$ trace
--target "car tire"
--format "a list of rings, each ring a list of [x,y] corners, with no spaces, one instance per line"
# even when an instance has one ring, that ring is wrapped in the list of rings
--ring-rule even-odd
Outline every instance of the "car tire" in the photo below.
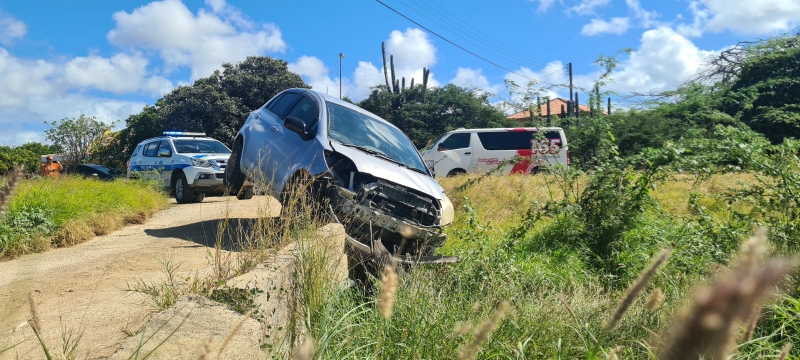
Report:
[[[193,202],[195,198],[195,192],[193,188],[189,186],[184,173],[180,172],[177,176],[174,177],[172,189],[174,190],[176,201],[180,204],[187,204]]]
[[[206,194],[204,193],[195,193],[194,195],[193,202],[195,203],[199,203],[203,201],[205,197]]]
[[[223,179],[224,185],[227,190],[228,194],[236,194],[238,199],[243,199],[238,195],[242,190],[246,179],[244,174],[242,172],[240,162],[242,150],[242,142],[238,140],[235,144],[227,163],[225,171],[225,175]],[[252,196],[246,198],[251,198]]]
[[[254,188],[252,187],[246,187],[239,190],[236,194],[237,199],[240,200],[247,200],[251,199],[254,195]]]
[[[451,177],[455,176],[462,175],[466,174],[466,171],[462,169],[452,169],[447,175],[447,177]]]

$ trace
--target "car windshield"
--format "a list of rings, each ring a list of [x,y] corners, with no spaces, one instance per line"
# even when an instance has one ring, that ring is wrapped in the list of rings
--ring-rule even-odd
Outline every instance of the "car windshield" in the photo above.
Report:
[[[374,152],[387,157],[405,166],[423,173],[428,174],[425,166],[412,143],[400,130],[377,119],[339,105],[327,102],[328,116],[328,129],[329,137],[345,145],[359,147],[370,152]]]
[[[231,152],[225,145],[218,141],[214,140],[186,139],[175,139],[173,142],[177,153],[195,153],[218,154],[230,154]]]

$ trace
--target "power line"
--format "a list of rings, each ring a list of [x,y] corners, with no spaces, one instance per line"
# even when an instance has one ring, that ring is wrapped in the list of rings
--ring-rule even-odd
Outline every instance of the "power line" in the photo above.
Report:
[[[488,40],[476,32],[456,22],[456,20],[467,23],[450,13],[455,20],[452,19],[438,10],[423,2],[418,2],[418,0],[408,0],[417,5],[417,9],[411,6],[402,0],[397,0],[432,21],[457,36],[490,52],[497,56],[494,52],[498,52],[503,55],[498,57],[512,58],[510,60],[518,65],[525,67],[529,63],[544,67],[548,62],[524,55],[512,48],[505,45],[508,49],[498,45],[499,41],[481,32],[484,35],[489,38]],[[447,24],[442,24],[429,17],[420,9],[421,9]],[[445,11],[448,10],[441,8]]]
[[[423,25],[417,22],[386,4],[380,0],[375,0],[379,3],[397,14],[434,35],[456,47],[492,65],[508,72],[533,81],[538,81],[531,78],[509,69],[483,57],[463,47],[431,30]],[[549,85],[555,85],[554,83]]]

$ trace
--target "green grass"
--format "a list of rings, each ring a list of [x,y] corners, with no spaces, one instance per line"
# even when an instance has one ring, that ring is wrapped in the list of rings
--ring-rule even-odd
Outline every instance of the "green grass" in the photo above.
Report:
[[[43,179],[23,180],[19,185],[10,203],[8,212],[0,222],[0,258],[17,256],[27,253],[43,251],[53,246],[67,246],[76,244],[97,235],[103,235],[130,223],[141,223],[156,211],[164,208],[168,205],[167,194],[154,188],[146,182],[121,180],[110,182],[74,177],[65,177],[61,179]]]
[[[548,201],[562,199],[563,195],[552,176],[489,177],[462,191],[457,189],[468,177],[447,178],[440,181],[457,207],[457,218],[448,230],[448,244],[439,252],[461,256],[462,261],[454,265],[416,268],[407,276],[401,277],[391,319],[383,319],[376,309],[376,295],[366,295],[351,289],[341,290],[319,309],[310,328],[317,345],[314,357],[319,359],[374,358],[454,359],[474,341],[476,329],[506,301],[513,311],[500,322],[477,354],[477,358],[524,359],[606,359],[611,349],[619,346],[619,358],[643,359],[652,358],[667,338],[681,312],[689,306],[694,289],[719,271],[717,264],[726,265],[743,240],[752,235],[751,229],[741,223],[730,220],[730,210],[718,196],[729,187],[737,187],[740,181],[753,181],[750,175],[720,175],[698,182],[690,176],[676,175],[659,184],[650,194],[654,201],[622,236],[610,244],[613,249],[605,263],[612,266],[598,267],[596,257],[576,235],[581,227],[569,213],[559,218],[542,218],[520,233],[513,232],[524,220],[527,211]],[[800,334],[793,332],[795,322],[785,323],[797,310],[797,298],[786,293],[784,298],[771,304],[756,331],[758,337],[742,345],[736,358],[754,358],[760,355],[777,355],[787,340],[800,345]],[[627,288],[662,248],[673,248],[672,256],[649,283],[614,331],[605,328]],[[656,310],[648,310],[645,306],[650,294],[657,289],[663,291],[666,300]],[[690,192],[697,192],[705,213],[689,206]],[[577,180],[585,185],[586,177]]]

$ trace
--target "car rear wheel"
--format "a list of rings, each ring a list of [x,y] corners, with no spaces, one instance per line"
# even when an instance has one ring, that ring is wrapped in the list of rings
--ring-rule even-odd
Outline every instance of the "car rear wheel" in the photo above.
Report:
[[[453,169],[446,175],[449,177],[457,176],[466,174],[466,171],[462,169]]]
[[[246,178],[242,172],[240,163],[242,148],[242,142],[238,140],[235,144],[227,163],[224,179],[224,185],[228,192],[228,194],[236,194],[238,199],[248,199],[252,198],[252,187],[248,187],[243,189]],[[250,197],[245,194],[239,194],[246,192],[248,188],[249,188]]]
[[[195,198],[195,193],[193,188],[189,186],[185,176],[186,175],[181,172],[174,178],[172,187],[174,191],[176,200],[180,204],[185,204],[193,202]]]

